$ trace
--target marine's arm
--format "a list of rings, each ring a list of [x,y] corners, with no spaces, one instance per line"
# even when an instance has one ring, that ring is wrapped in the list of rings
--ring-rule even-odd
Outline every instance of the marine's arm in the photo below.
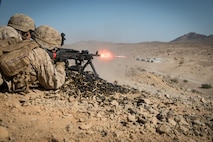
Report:
[[[31,61],[32,66],[35,71],[36,72],[39,83],[45,88],[48,89],[57,89],[63,85],[65,81],[65,78],[66,76],[64,63],[58,63],[55,65],[53,64],[51,59],[47,53],[46,52],[46,51],[40,48],[35,48],[30,53],[29,57]]]

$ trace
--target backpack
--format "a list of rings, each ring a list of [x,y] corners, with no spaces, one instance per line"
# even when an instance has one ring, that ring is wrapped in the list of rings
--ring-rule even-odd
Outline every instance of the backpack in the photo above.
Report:
[[[30,79],[29,71],[30,73],[29,65],[30,67],[30,61],[28,57],[29,56],[29,52],[36,47],[38,47],[38,45],[36,42],[28,41],[25,41],[21,42],[0,48],[3,54],[1,55],[0,56],[0,69],[5,81],[11,80],[12,82],[8,88],[11,88],[10,92],[11,91],[13,92],[28,91],[29,87],[28,82],[30,81],[29,77]]]

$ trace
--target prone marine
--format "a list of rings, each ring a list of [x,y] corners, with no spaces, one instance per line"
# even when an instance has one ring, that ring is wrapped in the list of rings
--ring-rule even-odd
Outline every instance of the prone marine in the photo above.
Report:
[[[56,64],[53,63],[51,58],[45,50],[46,49],[50,50],[54,48],[60,48],[63,41],[61,35],[57,30],[50,26],[43,25],[33,29],[35,30],[31,29],[26,32],[18,31],[16,32],[14,31],[17,36],[15,38],[21,39],[16,42],[5,46],[0,48],[2,52],[0,59],[0,66],[1,78],[3,82],[1,86],[5,91],[14,92],[25,92],[25,93],[29,92],[29,88],[36,84],[41,86],[45,89],[49,90],[50,89],[57,89],[64,84],[66,75],[65,70],[65,62],[56,62]],[[11,25],[11,22],[8,22],[8,25]],[[33,40],[29,39],[33,36]]]

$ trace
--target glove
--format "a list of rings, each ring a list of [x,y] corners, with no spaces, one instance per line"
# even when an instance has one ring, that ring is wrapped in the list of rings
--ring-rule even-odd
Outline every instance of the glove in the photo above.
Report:
[[[57,71],[59,68],[60,70],[63,69],[64,71],[65,67],[65,63],[63,62],[56,62],[56,67]]]

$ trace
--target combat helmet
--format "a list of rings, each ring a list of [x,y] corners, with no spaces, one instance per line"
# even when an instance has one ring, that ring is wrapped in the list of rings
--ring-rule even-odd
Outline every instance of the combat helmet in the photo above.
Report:
[[[57,47],[57,48],[61,47],[62,38],[60,33],[55,29],[52,27],[46,25],[42,25],[38,27],[34,30],[36,31],[32,33],[32,38],[40,45],[44,48],[51,50],[52,50]]]
[[[11,16],[8,22],[8,26],[10,26],[18,30],[23,32],[34,31],[35,29],[35,24],[33,19],[27,15],[23,14],[19,14],[19,13],[17,14],[13,14],[15,15]]]

